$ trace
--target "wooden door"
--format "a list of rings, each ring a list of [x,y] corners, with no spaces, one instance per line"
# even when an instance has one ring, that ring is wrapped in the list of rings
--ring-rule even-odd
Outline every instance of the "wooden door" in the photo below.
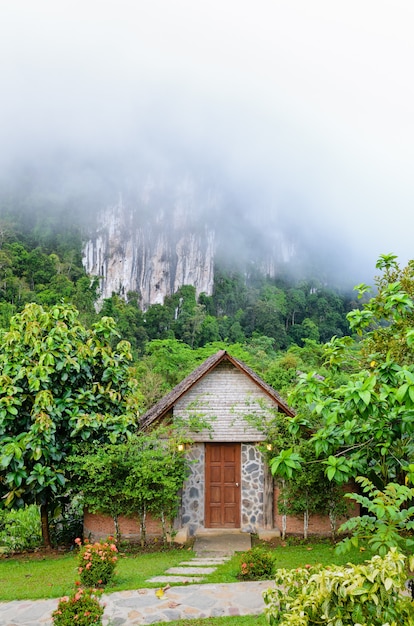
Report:
[[[212,443],[205,446],[205,495],[205,528],[240,528],[240,444],[226,443]]]

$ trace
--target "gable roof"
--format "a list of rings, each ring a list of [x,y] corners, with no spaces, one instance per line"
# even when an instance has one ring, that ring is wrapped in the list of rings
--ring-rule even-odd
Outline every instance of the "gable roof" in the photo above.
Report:
[[[182,381],[160,400],[140,418],[140,427],[144,429],[148,427],[154,422],[164,417],[173,407],[180,398],[203,377],[224,361],[228,361],[246,375],[266,393],[275,403],[282,412],[289,416],[294,416],[295,412],[286,403],[275,390],[262,379],[249,367],[241,361],[233,357],[224,350],[221,350],[208,358]]]

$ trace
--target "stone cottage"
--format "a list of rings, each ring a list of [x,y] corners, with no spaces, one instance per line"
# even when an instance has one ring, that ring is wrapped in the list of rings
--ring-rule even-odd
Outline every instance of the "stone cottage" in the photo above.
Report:
[[[246,532],[262,534],[278,534],[281,518],[277,510],[277,491],[262,451],[266,437],[259,425],[277,411],[293,417],[294,412],[273,388],[266,383],[244,363],[222,350],[210,357],[141,417],[141,428],[146,429],[178,419],[189,424],[194,416],[208,426],[189,432],[192,443],[186,446],[185,454],[190,462],[190,475],[183,486],[180,511],[176,521],[176,528],[182,537],[192,536],[207,529],[236,529]],[[112,521],[101,516],[85,514],[85,535],[97,537],[113,532]],[[309,533],[329,533],[329,521],[326,517],[312,516],[309,523]],[[124,537],[134,538],[138,533],[138,528],[133,520],[122,519],[121,530]],[[302,533],[303,519],[294,517],[287,520],[287,532]],[[149,534],[157,532],[157,525],[151,525],[148,529]]]

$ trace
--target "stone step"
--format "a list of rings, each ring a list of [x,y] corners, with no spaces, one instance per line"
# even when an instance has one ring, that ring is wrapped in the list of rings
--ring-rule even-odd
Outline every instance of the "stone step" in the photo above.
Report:
[[[217,569],[214,567],[182,567],[176,566],[178,567],[173,567],[166,570],[165,574],[182,575],[207,575],[212,573]]]
[[[162,575],[164,576],[159,576],[148,579],[146,582],[165,583],[177,583],[188,584],[201,582],[205,577],[191,576],[186,576]]]
[[[228,558],[215,559],[209,558],[203,559],[199,558],[201,559],[195,559],[190,561],[186,561],[180,562],[179,566],[217,566],[222,564],[228,560]]]

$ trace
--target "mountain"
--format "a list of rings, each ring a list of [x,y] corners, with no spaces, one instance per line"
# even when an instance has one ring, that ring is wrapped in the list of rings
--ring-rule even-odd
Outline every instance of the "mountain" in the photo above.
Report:
[[[266,232],[266,224],[250,222],[231,200],[211,185],[188,175],[169,181],[149,177],[135,193],[119,199],[117,203],[98,212],[95,227],[91,229],[83,248],[83,264],[87,274],[99,277],[100,298],[98,304],[115,293],[127,298],[129,292],[139,293],[142,310],[153,304],[162,304],[165,297],[174,293],[183,285],[195,286],[197,296],[201,293],[212,294],[215,264],[234,266],[246,273],[254,272],[274,277],[286,270],[296,257],[295,244],[280,231]]]

